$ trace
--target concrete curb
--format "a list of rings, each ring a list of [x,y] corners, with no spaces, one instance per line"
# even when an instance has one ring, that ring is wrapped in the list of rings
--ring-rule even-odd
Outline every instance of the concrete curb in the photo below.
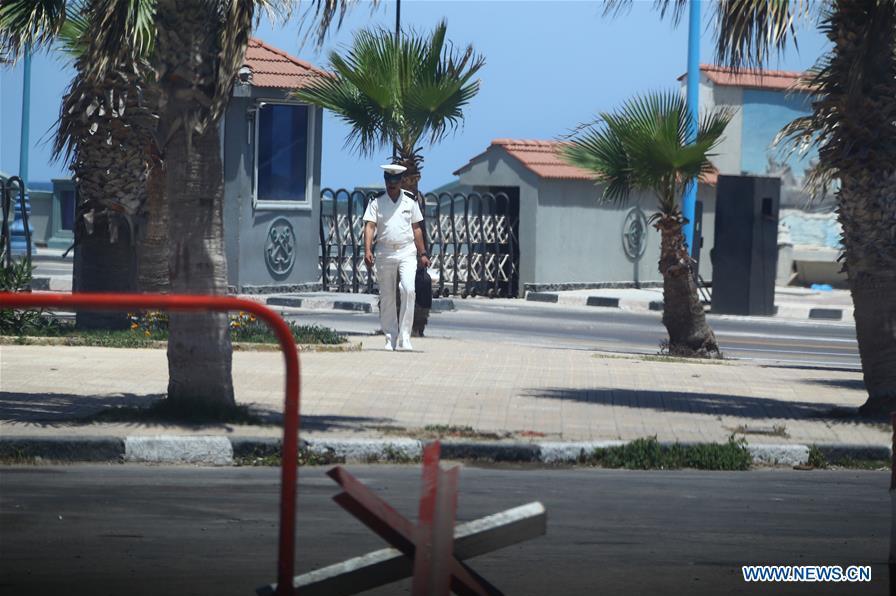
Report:
[[[653,300],[649,301],[607,296],[570,295],[561,293],[528,291],[525,297],[526,301],[549,303],[570,306],[582,306],[620,309],[633,312],[663,311],[663,300]],[[787,319],[793,319],[817,321],[850,321],[853,317],[853,309],[849,307],[821,307],[796,303],[784,302],[776,306],[776,317]]]
[[[374,302],[363,300],[354,300],[334,299],[315,297],[289,296],[272,296],[265,300],[265,305],[320,310],[339,310],[369,313],[378,312],[378,305]],[[442,312],[455,310],[453,299],[443,298],[433,298],[431,312]]]
[[[273,438],[235,438],[216,436],[160,435],[152,436],[59,438],[55,437],[0,437],[0,458],[15,461],[38,459],[67,462],[119,462],[208,465],[221,466],[233,465],[240,458],[280,455],[281,440]],[[528,443],[483,442],[442,440],[442,458],[448,460],[487,461],[549,464],[574,464],[597,448],[624,446],[627,441],[553,442]],[[344,461],[348,463],[407,463],[420,461],[425,441],[407,438],[369,439],[336,438],[302,440],[303,449],[328,461]],[[799,444],[748,444],[747,448],[755,465],[805,465],[809,462],[810,446]],[[847,445],[815,445],[828,461],[869,459],[890,460],[891,454],[889,446]]]

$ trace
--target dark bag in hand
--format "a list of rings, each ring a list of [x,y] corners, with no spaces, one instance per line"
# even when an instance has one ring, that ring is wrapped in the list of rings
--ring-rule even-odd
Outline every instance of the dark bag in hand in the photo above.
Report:
[[[417,270],[415,278],[415,291],[416,295],[415,302],[416,306],[427,309],[431,308],[433,299],[432,290],[432,281],[428,272],[424,267]]]

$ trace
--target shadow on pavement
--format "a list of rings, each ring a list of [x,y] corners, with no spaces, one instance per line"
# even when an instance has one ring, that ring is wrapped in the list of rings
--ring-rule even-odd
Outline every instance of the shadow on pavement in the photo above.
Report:
[[[147,408],[166,397],[162,394],[139,395],[128,393],[123,393],[95,396],[70,394],[6,392],[0,391],[0,423],[46,427],[80,425],[88,425],[97,422],[91,418],[100,412],[113,408]],[[358,431],[370,429],[394,423],[393,419],[385,418],[350,416],[301,415],[301,427],[303,431],[353,430]],[[215,422],[200,424],[169,421],[133,421],[113,422],[117,425],[131,427],[147,427],[161,424],[189,428],[223,428],[233,426],[235,423]],[[262,425],[282,427],[283,411],[250,405],[251,413],[259,418]]]
[[[728,416],[759,419],[822,419],[844,423],[878,424],[876,419],[858,417],[858,406],[843,404],[820,403],[800,401],[789,401],[738,395],[601,388],[588,389],[541,388],[527,391],[524,395],[531,397],[564,400],[619,407],[713,416]]]

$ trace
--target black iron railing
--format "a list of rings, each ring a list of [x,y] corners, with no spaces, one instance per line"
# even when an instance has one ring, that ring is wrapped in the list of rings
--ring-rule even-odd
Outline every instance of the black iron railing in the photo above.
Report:
[[[515,297],[519,292],[518,273],[519,254],[518,233],[518,205],[513,205],[505,193],[444,193],[426,194],[424,219],[432,270],[439,274],[434,290],[440,295]],[[364,265],[364,228],[363,215],[367,204],[376,193],[324,188],[322,192],[320,223],[320,281],[324,290],[329,291],[374,293],[376,289],[375,274]]]

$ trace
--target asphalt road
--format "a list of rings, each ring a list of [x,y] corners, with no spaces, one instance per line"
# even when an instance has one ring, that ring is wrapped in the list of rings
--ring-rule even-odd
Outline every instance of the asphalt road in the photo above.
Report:
[[[666,337],[660,313],[638,313],[614,309],[535,304],[517,300],[455,299],[456,311],[432,314],[426,334],[435,337],[471,338],[574,349],[595,349],[624,352],[657,353],[660,341]],[[776,362],[791,365],[823,366],[856,369],[860,367],[854,326],[842,324],[822,324],[766,318],[728,317],[709,315],[709,321],[727,357]],[[341,311],[294,310],[289,318],[305,323],[315,323],[354,333],[371,333],[379,328],[378,315]]]
[[[887,473],[858,471],[640,472],[587,469],[462,469],[458,518],[465,521],[535,500],[542,501],[548,510],[548,533],[544,537],[472,560],[470,566],[509,595],[674,594],[886,594],[890,509]],[[111,466],[0,467],[0,593],[33,595],[252,594],[256,587],[275,580],[279,469]],[[338,490],[321,468],[303,468],[300,473],[297,571],[305,571],[381,548],[385,545],[330,500]],[[747,584],[742,580],[741,564],[872,565],[871,584]],[[417,466],[348,466],[352,472],[405,515],[415,520],[420,478]],[[409,593],[407,581],[369,592],[380,595]]]

